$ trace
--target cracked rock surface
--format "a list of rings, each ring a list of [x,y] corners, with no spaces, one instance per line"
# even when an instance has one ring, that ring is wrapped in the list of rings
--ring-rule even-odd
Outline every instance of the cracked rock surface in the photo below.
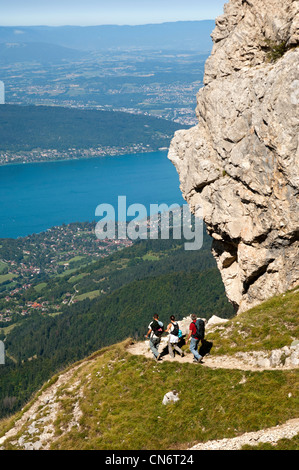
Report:
[[[168,157],[174,164],[179,174],[181,191],[193,212],[199,204],[203,209],[203,216],[208,232],[213,238],[212,251],[222,276],[228,298],[240,313],[275,295],[299,285],[299,243],[298,204],[299,172],[299,47],[299,2],[291,0],[231,0],[224,8],[224,15],[217,19],[213,35],[214,47],[205,69],[205,86],[198,91],[196,112],[199,124],[191,129],[176,132],[171,144]],[[284,53],[274,61],[269,59],[272,45],[284,44]]]

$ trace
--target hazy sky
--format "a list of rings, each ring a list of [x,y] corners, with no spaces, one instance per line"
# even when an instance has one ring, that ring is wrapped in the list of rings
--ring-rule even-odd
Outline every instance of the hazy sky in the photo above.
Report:
[[[229,0],[0,0],[0,26],[40,25],[81,25],[124,24],[133,25],[137,24],[158,23],[170,21],[213,19],[223,13],[223,5]]]

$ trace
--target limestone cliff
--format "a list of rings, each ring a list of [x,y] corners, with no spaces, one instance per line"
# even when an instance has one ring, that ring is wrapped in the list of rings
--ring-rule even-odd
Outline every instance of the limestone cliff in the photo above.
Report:
[[[224,14],[216,20],[216,27],[212,35],[214,46],[205,68],[205,86],[199,90],[197,97],[197,109],[198,125],[190,129],[176,132],[169,151],[169,157],[179,172],[181,192],[193,211],[198,203],[203,207],[204,219],[209,233],[214,239],[212,249],[222,276],[228,298],[240,312],[263,301],[271,296],[296,286],[299,281],[299,243],[298,208],[299,168],[299,121],[298,117],[299,85],[299,1],[290,0],[231,0],[224,7]]]

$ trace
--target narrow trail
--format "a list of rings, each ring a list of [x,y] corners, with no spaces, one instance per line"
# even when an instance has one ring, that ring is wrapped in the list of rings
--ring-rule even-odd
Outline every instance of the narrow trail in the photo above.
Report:
[[[205,443],[199,443],[187,450],[239,450],[245,445],[256,446],[263,443],[269,443],[275,446],[280,439],[291,439],[299,433],[299,418],[289,420],[285,423],[271,428],[260,430],[256,432],[249,432],[233,438],[227,438],[209,441]],[[229,369],[236,369],[244,371],[250,370],[251,371],[276,370],[279,368],[263,368],[250,365],[243,360],[233,356],[219,356],[207,355],[203,360],[203,364],[194,364],[194,367],[203,367]],[[149,348],[149,341],[138,342],[129,346],[128,350],[131,354],[144,356],[153,359],[153,355]],[[169,354],[163,356],[162,361],[189,363],[193,363],[193,357],[192,353],[188,353],[183,358],[177,355],[172,359]],[[298,367],[284,367],[283,370],[293,369]],[[161,352],[165,346],[165,343],[160,348]]]
[[[275,370],[290,370],[296,368],[291,366],[287,367],[260,367],[256,365],[253,365],[241,358],[235,356],[227,355],[218,356],[208,355],[203,358],[203,362],[200,364],[193,364],[197,367],[221,368],[224,369],[236,369],[245,371],[248,370],[252,371]],[[129,346],[127,351],[134,355],[142,355],[145,357],[153,359],[153,355],[149,348],[149,341],[143,341],[141,342],[137,342]],[[171,358],[169,354],[167,353],[162,356],[162,361],[167,361],[171,362],[175,361],[183,363],[193,363],[193,357],[192,353],[187,353],[183,359],[180,355],[176,354],[174,358]],[[166,342],[162,340],[158,351],[161,352],[167,345],[167,339],[165,338]]]

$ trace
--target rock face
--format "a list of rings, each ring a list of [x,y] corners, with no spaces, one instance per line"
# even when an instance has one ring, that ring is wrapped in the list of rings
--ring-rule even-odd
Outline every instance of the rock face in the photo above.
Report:
[[[175,166],[179,174],[182,193],[194,213],[197,205],[202,206],[206,227],[213,240],[212,250],[220,270],[228,298],[240,313],[270,297],[299,285],[299,243],[298,204],[299,172],[299,48],[299,1],[289,0],[232,0],[224,7],[224,14],[216,20],[216,27],[212,35],[214,46],[205,68],[205,85],[198,93],[196,111],[199,123],[193,128],[176,132],[171,144],[168,156]]]

